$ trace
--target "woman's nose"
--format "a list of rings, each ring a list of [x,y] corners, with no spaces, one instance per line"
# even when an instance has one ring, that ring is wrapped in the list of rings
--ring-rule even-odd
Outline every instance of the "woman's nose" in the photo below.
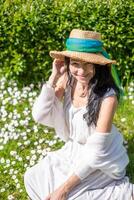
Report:
[[[85,73],[85,71],[81,66],[78,70],[78,75],[83,76]]]

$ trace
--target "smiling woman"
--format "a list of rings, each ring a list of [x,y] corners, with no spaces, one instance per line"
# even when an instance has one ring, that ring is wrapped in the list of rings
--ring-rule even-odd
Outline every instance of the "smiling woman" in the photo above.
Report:
[[[94,71],[94,65],[90,63],[86,62],[80,62],[79,60],[79,62],[75,60],[71,59],[70,62],[70,71],[73,76],[77,78],[76,79],[78,78],[84,80],[82,81],[86,81],[86,83],[88,83],[90,79],[94,76],[95,72]]]
[[[25,187],[28,194],[32,200],[107,200],[132,200],[134,193],[134,185],[129,182],[129,179],[126,175],[126,167],[129,162],[127,152],[123,144],[123,136],[113,124],[113,119],[120,97],[120,85],[116,85],[115,77],[112,76],[111,69],[111,64],[116,62],[107,58],[107,55],[102,46],[101,37],[99,33],[90,31],[84,31],[77,29],[72,30],[66,43],[67,51],[58,52],[53,50],[50,54],[54,58],[52,73],[47,82],[43,84],[40,95],[37,97],[32,110],[32,114],[35,121],[41,124],[54,128],[56,134],[66,143],[61,149],[51,152],[43,159],[39,163],[27,170],[24,176]]]

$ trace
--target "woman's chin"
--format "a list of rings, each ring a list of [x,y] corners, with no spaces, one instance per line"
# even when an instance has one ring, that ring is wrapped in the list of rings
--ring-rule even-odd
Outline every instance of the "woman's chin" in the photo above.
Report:
[[[75,78],[76,78],[78,82],[84,83],[88,83],[90,78],[88,76],[88,78],[76,76]]]

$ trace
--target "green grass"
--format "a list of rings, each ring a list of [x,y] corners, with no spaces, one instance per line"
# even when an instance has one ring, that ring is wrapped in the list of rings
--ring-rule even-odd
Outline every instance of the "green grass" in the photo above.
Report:
[[[0,193],[0,199],[5,200],[17,199],[26,200],[28,199],[24,186],[23,180],[23,176],[26,169],[32,166],[45,156],[49,151],[59,149],[64,143],[54,135],[54,130],[35,123],[32,117],[31,112],[32,106],[34,102],[40,91],[40,84],[35,88],[33,84],[32,84],[27,87],[19,88],[14,81],[6,81],[6,78],[0,78],[0,114],[1,118],[0,125],[1,129],[0,134]],[[134,131],[133,133],[134,127],[133,117],[134,109],[134,93],[133,89],[134,85],[132,82],[126,90],[127,94],[126,98],[123,103],[118,109],[114,119],[114,123],[122,133],[127,143],[125,144],[129,154],[130,162],[127,168],[127,173],[130,178],[131,182],[134,182]]]

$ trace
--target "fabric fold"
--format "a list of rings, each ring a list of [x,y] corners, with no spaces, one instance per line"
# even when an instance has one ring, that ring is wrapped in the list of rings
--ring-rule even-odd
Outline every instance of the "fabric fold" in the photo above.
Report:
[[[125,169],[128,163],[129,163],[129,159],[126,153],[126,149],[123,145],[123,138],[121,134],[119,133],[114,132],[112,133],[108,133],[94,132],[87,140],[86,144],[83,147],[80,157],[79,161],[76,164],[73,169],[75,174],[82,180],[84,179],[96,169],[96,170],[99,169],[111,177],[111,178],[118,179],[122,178],[124,175],[126,170]]]
[[[55,93],[54,88],[51,87],[48,82],[44,84],[43,84],[40,95],[37,98],[34,103],[32,110],[32,115],[35,121],[46,126],[48,126],[55,129],[56,134],[64,141],[68,141],[69,137],[69,132],[66,124],[65,119],[63,108],[63,104],[55,95]]]

